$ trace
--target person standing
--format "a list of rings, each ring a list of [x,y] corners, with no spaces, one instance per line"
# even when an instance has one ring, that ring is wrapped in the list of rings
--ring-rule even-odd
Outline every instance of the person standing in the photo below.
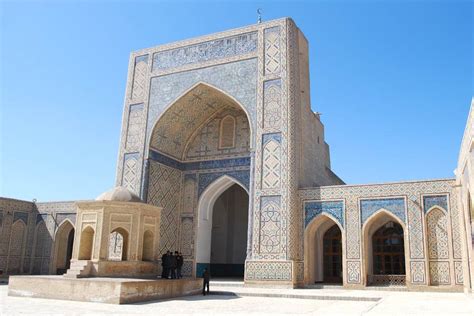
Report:
[[[167,278],[166,269],[167,253],[164,253],[161,258],[162,271],[161,276],[162,279]]]
[[[170,253],[170,263],[171,275],[171,279],[176,279],[176,278],[177,260],[175,255],[172,254],[174,253]]]
[[[172,255],[170,251],[167,251],[165,259],[164,270],[164,278],[167,279],[168,279],[170,275]]]
[[[177,251],[175,251],[175,253],[177,264],[177,277],[178,279],[182,278],[182,274],[181,274],[183,263],[184,265],[184,259],[181,253]]]
[[[203,274],[202,273],[203,283],[203,293],[204,297],[206,295],[206,291],[205,290],[207,286],[207,294],[209,294],[209,287],[210,277],[210,273],[209,273],[207,268],[205,268]]]

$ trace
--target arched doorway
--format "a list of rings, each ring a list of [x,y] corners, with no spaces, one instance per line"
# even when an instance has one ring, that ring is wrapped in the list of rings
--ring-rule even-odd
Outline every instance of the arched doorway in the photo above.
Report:
[[[93,246],[94,236],[94,231],[92,227],[88,226],[81,232],[81,234],[79,252],[78,260],[90,260],[92,257]]]
[[[128,233],[125,229],[121,228],[115,228],[109,235],[108,259],[114,261],[126,261],[128,257]]]
[[[328,229],[324,235],[323,242],[323,268],[324,272],[323,277],[325,283],[342,283],[342,239],[341,232],[338,226],[335,224],[330,228]]]
[[[317,283],[339,284],[343,283],[343,267],[344,263],[343,256],[343,238],[342,229],[335,218],[327,214],[319,214],[305,227],[304,240],[305,284],[310,285]]]
[[[64,274],[70,266],[70,261],[72,257],[73,246],[75,230],[73,225],[69,220],[65,220],[59,227],[57,230],[55,240],[55,246],[54,250],[55,252],[54,273],[59,274]]]
[[[405,224],[389,212],[381,209],[380,211],[371,216],[364,225],[363,234],[364,232],[364,249],[365,257],[366,279],[367,285],[382,286],[402,286],[406,285],[405,237]]]
[[[196,272],[197,276],[201,275],[204,268],[209,267],[212,277],[243,277],[244,273],[244,265],[246,257],[248,222],[248,211],[249,199],[248,194],[242,185],[232,178],[224,176],[210,185],[203,194],[199,203],[199,215],[196,248],[197,265]]]
[[[381,227],[373,234],[372,239],[373,255],[372,253],[373,265],[373,271],[374,275],[405,275],[404,239],[402,226],[397,223],[390,221]]]
[[[244,265],[246,257],[247,239],[248,211],[248,194],[243,188],[236,184],[234,184],[219,196],[215,203],[213,208],[210,267],[213,277],[244,277]]]

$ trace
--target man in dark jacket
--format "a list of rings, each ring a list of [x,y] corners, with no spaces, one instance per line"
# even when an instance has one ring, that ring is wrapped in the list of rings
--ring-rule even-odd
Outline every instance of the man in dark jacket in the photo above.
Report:
[[[203,283],[203,293],[204,297],[206,295],[206,291],[205,290],[207,285],[207,294],[209,294],[209,289],[210,275],[207,268],[205,268],[203,274],[202,273]]]
[[[161,258],[162,272],[161,277],[162,279],[167,278],[166,264],[167,258],[167,253],[164,253]]]
[[[176,278],[177,260],[175,255],[172,254],[174,253],[170,253],[170,265],[171,275],[171,279],[176,279]]]
[[[172,266],[172,257],[173,257],[170,251],[167,251],[164,262],[164,273],[165,271],[164,278],[167,279],[168,279],[170,275],[170,271]]]
[[[178,279],[182,278],[182,276],[181,272],[184,261],[183,257],[181,253],[177,251],[175,251],[175,253],[177,264],[177,277]]]

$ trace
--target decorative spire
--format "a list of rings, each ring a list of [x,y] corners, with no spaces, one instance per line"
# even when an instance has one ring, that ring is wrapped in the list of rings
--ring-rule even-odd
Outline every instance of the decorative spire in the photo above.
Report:
[[[258,8],[256,12],[257,12],[258,18],[257,22],[259,25],[262,21],[262,16],[261,18],[262,10],[261,8]]]

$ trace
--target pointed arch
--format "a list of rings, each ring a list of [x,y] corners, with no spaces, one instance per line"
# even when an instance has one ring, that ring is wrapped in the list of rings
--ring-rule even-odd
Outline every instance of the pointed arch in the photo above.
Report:
[[[198,82],[166,106],[161,112],[153,124],[147,143],[145,158],[149,158],[149,149],[152,149],[178,160],[183,160],[185,155],[187,145],[192,136],[208,119],[216,113],[229,106],[237,108],[245,113],[249,128],[250,139],[252,139],[253,129],[251,118],[246,108],[232,96],[216,87],[204,82]],[[252,141],[248,144],[252,149]]]
[[[44,221],[41,221],[36,225],[34,238],[33,257],[33,274],[49,274],[49,267],[52,244],[52,238],[48,230]]]
[[[374,248],[372,239],[375,233],[391,222],[400,226],[403,232],[403,245],[404,274],[399,277],[394,282],[402,284],[406,283],[405,275],[409,272],[408,247],[409,244],[408,239],[408,232],[405,223],[391,212],[388,210],[381,208],[370,216],[365,222],[362,228],[363,241],[364,281],[365,285],[369,285],[369,280],[374,274]]]
[[[8,253],[8,257],[7,270],[8,274],[16,274],[21,273],[21,264],[24,252],[26,239],[26,230],[27,226],[23,219],[18,219],[12,224],[10,232],[10,236]]]
[[[142,261],[153,261],[155,256],[154,253],[154,234],[151,230],[147,229],[144,233],[143,238]]]
[[[248,193],[248,191],[244,185],[234,178],[227,175],[223,175],[211,183],[201,195],[198,202],[198,220],[197,227],[196,250],[196,262],[201,263],[210,263],[211,253],[212,223],[212,215],[215,202],[223,193],[233,185],[237,185]]]
[[[95,232],[91,225],[86,225],[82,231],[81,230],[80,237],[79,252],[78,259],[81,260],[91,260],[93,255],[94,242]]]
[[[312,219],[310,223],[306,227],[304,233],[304,274],[305,284],[309,285],[318,282],[324,282],[324,258],[323,254],[324,252],[323,248],[324,236],[326,232],[336,225],[341,233],[341,245],[342,249],[341,258],[342,263],[341,267],[341,273],[342,282],[345,283],[345,276],[342,271],[345,271],[345,261],[346,251],[344,246],[345,244],[345,236],[344,229],[336,218],[326,212],[322,212]]]
[[[116,227],[118,228],[113,229],[109,235],[108,254],[108,260],[124,261],[128,260],[129,254],[128,255],[129,249],[129,232],[125,228],[121,227]]]
[[[72,255],[73,244],[74,240],[75,227],[71,220],[66,218],[60,224],[57,228],[54,238],[54,252],[52,268],[53,268],[53,273],[60,274],[64,273],[69,268]]]

